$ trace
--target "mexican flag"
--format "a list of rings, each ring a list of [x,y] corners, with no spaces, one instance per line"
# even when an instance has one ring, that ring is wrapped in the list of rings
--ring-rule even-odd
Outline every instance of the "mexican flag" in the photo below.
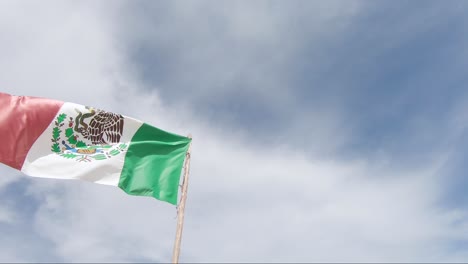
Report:
[[[148,196],[177,205],[180,178],[184,160],[192,139],[164,131],[135,119],[118,114],[87,106],[38,97],[16,96],[0,93],[0,162],[18,170],[29,176],[62,179],[78,179],[108,185],[117,186],[130,195]]]

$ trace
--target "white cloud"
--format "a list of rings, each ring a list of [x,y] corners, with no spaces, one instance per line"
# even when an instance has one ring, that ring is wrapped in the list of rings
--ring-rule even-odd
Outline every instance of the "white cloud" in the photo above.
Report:
[[[117,13],[91,2],[55,2],[50,6],[37,3],[0,2],[0,34],[4,39],[0,45],[0,55],[8,59],[0,60],[0,83],[9,86],[4,91],[19,94],[31,94],[61,99],[117,111],[144,120],[164,129],[181,134],[193,133],[193,157],[181,259],[189,262],[284,261],[359,261],[457,261],[467,255],[466,250],[452,251],[450,244],[466,240],[467,222],[466,211],[442,209],[437,203],[442,191],[439,170],[444,163],[444,155],[438,154],[430,165],[401,168],[397,164],[369,157],[343,161],[332,156],[317,158],[286,145],[260,146],[243,131],[223,127],[204,117],[193,115],[192,105],[181,103],[167,107],[156,92],[144,92],[131,67],[123,63],[120,44],[115,41]],[[38,249],[42,238],[51,244],[44,252],[67,262],[169,261],[175,232],[175,207],[149,198],[128,196],[118,189],[82,182],[30,178],[25,196],[40,204],[25,222],[15,222],[13,217],[20,208],[9,208],[11,215],[3,214],[9,224],[33,225]],[[278,18],[256,13],[240,4],[234,4],[217,15],[229,21],[227,32],[239,37],[261,42],[277,36],[271,26]],[[191,17],[208,5],[191,2],[185,5],[175,4],[178,14]],[[229,74],[234,74],[243,67],[241,63],[232,67],[233,71],[219,78],[229,83]],[[336,122],[323,118],[315,122],[334,128]],[[332,23],[339,12],[325,4],[322,9],[337,13],[327,18]],[[192,54],[200,58],[220,54],[221,46],[211,54]],[[246,23],[254,19],[256,15],[260,15],[258,24],[249,28]],[[0,253],[10,249],[0,242]],[[7,178],[16,173],[6,169]],[[175,25],[170,30],[185,30]],[[323,141],[323,149],[331,143]],[[206,92],[196,89],[195,94]]]
[[[17,172],[11,168],[1,164],[0,167],[0,190],[9,184],[19,179],[15,174],[19,174],[19,172]]]
[[[276,1],[237,2],[233,1],[188,1],[181,3],[161,4],[157,2],[141,2],[136,5],[129,3],[119,10],[120,31],[115,35],[124,42],[123,47],[127,47],[128,65],[134,65],[134,57],[140,58],[142,62],[137,68],[144,73],[144,87],[159,90],[165,98],[176,104],[184,103],[209,117],[224,107],[238,110],[224,113],[223,118],[215,121],[236,130],[235,122],[246,118],[237,112],[249,113],[254,116],[265,112],[265,117],[259,119],[259,123],[268,123],[268,117],[275,116],[282,123],[271,127],[292,135],[291,140],[300,145],[305,137],[297,131],[313,131],[313,136],[306,139],[311,152],[331,152],[346,141],[345,133],[335,133],[347,123],[339,117],[339,112],[315,101],[304,106],[303,98],[298,94],[297,81],[292,69],[300,68],[304,73],[304,78],[315,80],[320,77],[316,70],[332,63],[322,58],[321,47],[328,45],[320,39],[332,39],[345,29],[351,20],[360,10],[361,2],[357,1],[340,2],[330,1],[326,3],[307,1],[287,3]],[[303,55],[308,57],[305,61],[310,60],[311,64],[299,66],[296,65]],[[307,90],[327,89],[318,85],[301,89]],[[273,134],[265,137],[272,137],[278,142],[282,139]],[[216,105],[216,110],[205,110],[211,105]],[[306,123],[303,119],[304,115],[310,117]],[[333,144],[322,144],[331,140],[335,140]],[[134,15],[139,11],[144,15]],[[155,83],[163,87],[154,87]],[[249,105],[250,109],[241,109]],[[256,132],[255,127],[249,132]],[[322,119],[315,123],[316,118]]]
[[[296,152],[285,149],[253,149],[244,143],[228,142],[229,134],[222,136],[210,134],[209,130],[194,130],[195,140],[184,236],[182,260],[189,261],[437,261],[447,260],[446,244],[453,240],[463,240],[467,225],[465,212],[444,210],[436,206],[439,191],[436,174],[439,164],[411,171],[399,171],[391,165],[369,164],[364,161],[346,162],[311,160]],[[40,195],[46,197],[36,217],[36,224],[42,235],[57,243],[57,253],[67,261],[129,261],[136,256],[143,259],[167,261],[171,252],[175,224],[173,207],[146,198],[125,196],[121,191],[86,183],[59,183],[47,189],[36,185],[50,185],[37,181],[33,188],[41,190]]]
[[[196,261],[225,261],[227,256],[230,261],[384,261],[436,260],[444,251],[444,241],[450,240],[459,229],[452,225],[461,218],[440,210],[435,206],[439,191],[435,174],[438,164],[430,168],[411,171],[399,171],[391,165],[368,164],[364,161],[346,162],[311,160],[296,152],[274,148],[265,149],[252,149],[248,146],[228,143],[218,139],[218,143],[199,142],[203,149],[201,157],[196,155],[198,149],[194,144],[194,154],[191,196],[193,200],[189,210],[194,216],[187,217],[190,240],[187,246],[191,256],[197,257],[197,252],[211,252]],[[426,246],[434,247],[434,255],[426,254]],[[200,212],[207,214],[203,219],[195,216]],[[220,245],[213,250],[213,244]]]
[[[0,223],[9,224],[13,223],[15,219],[15,211],[10,208],[4,205],[1,205],[0,208]]]
[[[111,90],[111,76],[119,58],[113,52],[111,39],[106,24],[101,15],[103,7],[90,1],[77,3],[69,1],[51,1],[47,4],[36,2],[32,3],[25,1],[1,1],[0,6],[0,32],[2,37],[0,69],[0,81],[3,91],[17,94],[49,97],[69,101],[73,100],[85,103],[93,103],[102,102],[104,98],[108,97]]]

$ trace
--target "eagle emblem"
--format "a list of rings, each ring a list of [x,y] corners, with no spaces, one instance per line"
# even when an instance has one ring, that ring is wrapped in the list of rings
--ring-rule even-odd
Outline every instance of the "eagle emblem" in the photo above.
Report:
[[[120,142],[123,133],[124,123],[124,117],[121,115],[86,106],[84,111],[75,108],[76,116],[64,113],[59,114],[54,122],[54,126],[52,132],[52,142],[51,151],[65,158],[88,162],[95,160],[102,160],[110,158],[127,150],[127,144]]]
[[[115,143],[119,142],[123,131],[124,119],[122,115],[117,114],[89,107],[85,107],[90,111],[87,113],[83,113],[77,109],[75,109],[78,114],[75,120],[75,125],[74,130],[82,135],[86,139],[90,140],[92,144],[104,144]],[[86,119],[89,119],[89,123],[85,123]]]

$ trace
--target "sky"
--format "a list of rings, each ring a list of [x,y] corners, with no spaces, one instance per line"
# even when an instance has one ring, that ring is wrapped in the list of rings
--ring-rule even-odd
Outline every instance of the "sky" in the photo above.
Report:
[[[205,1],[127,1],[20,1],[0,0],[0,91],[13,94],[45,97],[92,106],[140,119],[164,130],[193,137],[191,168],[180,262],[465,262],[468,258],[468,155],[468,93],[466,89],[468,61],[468,3],[464,1],[404,1],[400,0],[294,1]],[[176,227],[176,207],[148,197],[129,196],[117,188],[85,182],[34,178],[0,164],[0,262],[170,262]]]

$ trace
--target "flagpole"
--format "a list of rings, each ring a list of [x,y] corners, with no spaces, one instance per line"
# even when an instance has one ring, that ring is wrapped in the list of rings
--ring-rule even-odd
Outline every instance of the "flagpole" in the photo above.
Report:
[[[172,263],[178,263],[180,252],[182,234],[184,218],[185,205],[187,196],[188,180],[190,166],[191,148],[191,142],[188,149],[186,155],[184,169],[184,173],[182,189],[181,194],[181,200],[178,206],[178,220],[177,225],[175,242],[174,246],[172,259]],[[190,139],[192,138],[191,134],[187,135]]]

